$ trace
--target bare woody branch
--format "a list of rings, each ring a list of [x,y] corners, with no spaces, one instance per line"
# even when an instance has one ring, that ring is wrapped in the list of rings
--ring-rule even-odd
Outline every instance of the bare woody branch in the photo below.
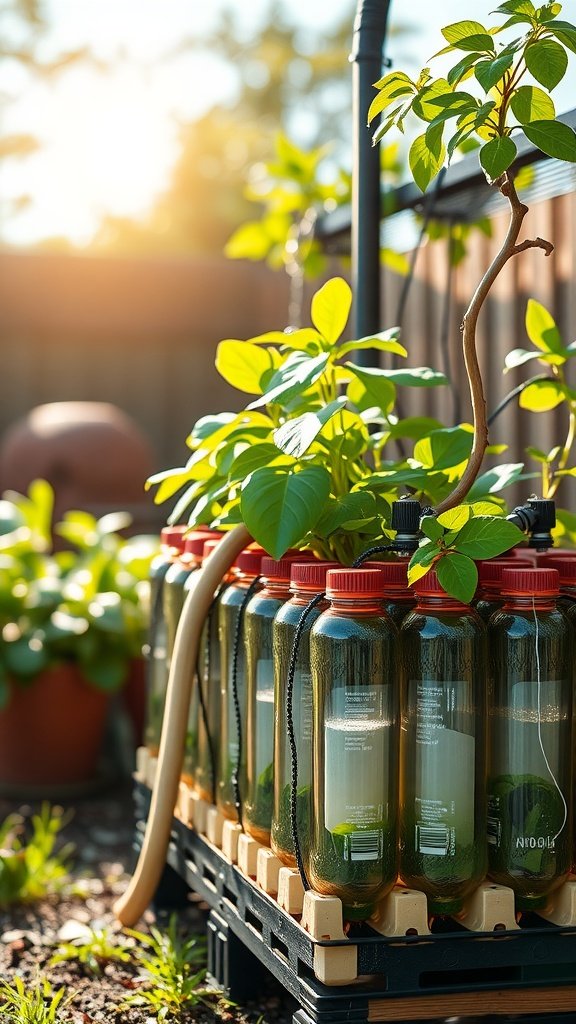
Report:
[[[458,505],[465,499],[479,472],[488,443],[488,430],[486,404],[476,348],[476,329],[479,314],[493,284],[501,271],[510,258],[530,248],[541,248],[548,257],[555,247],[549,242],[540,238],[517,242],[524,218],[529,208],[521,202],[517,194],[513,181],[507,172],[494,183],[510,204],[511,216],[507,234],[499,251],[477,287],[463,319],[461,327],[463,355],[469,383],[473,414],[474,435],[471,455],[465,470],[456,487],[435,509],[436,514],[440,514]]]

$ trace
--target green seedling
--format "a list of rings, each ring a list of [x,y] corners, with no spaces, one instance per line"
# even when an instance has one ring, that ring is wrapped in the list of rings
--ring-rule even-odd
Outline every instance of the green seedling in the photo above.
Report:
[[[124,942],[107,927],[100,929],[90,928],[87,934],[60,945],[50,961],[50,966],[61,962],[74,960],[92,974],[97,975],[101,974],[104,967],[111,962],[129,963],[131,959],[132,946]]]
[[[26,988],[21,978],[16,976],[11,983],[0,981],[0,1008],[3,1024],[57,1024],[64,1021],[61,1013],[70,1003],[74,997],[74,993],[66,993],[64,986],[54,991],[48,979],[43,979],[30,988]]]
[[[69,860],[74,848],[69,843],[56,851],[57,836],[70,819],[61,809],[44,802],[40,813],[32,817],[32,834],[27,838],[24,833],[24,821],[18,814],[10,815],[0,828],[0,905],[39,900],[61,891],[69,877]]]
[[[152,927],[149,934],[127,929],[127,933],[141,945],[135,948],[133,958],[140,971],[144,986],[135,993],[127,997],[123,1006],[144,1006],[160,1021],[178,1020],[182,1011],[190,1009],[200,1004],[208,1005],[219,996],[203,987],[206,971],[203,965],[205,961],[205,944],[196,937],[183,941],[177,934],[176,919],[172,916],[166,933]]]

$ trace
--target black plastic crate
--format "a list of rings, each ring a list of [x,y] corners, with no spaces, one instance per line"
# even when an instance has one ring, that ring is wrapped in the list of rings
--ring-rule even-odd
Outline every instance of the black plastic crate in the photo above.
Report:
[[[493,1013],[495,1020],[511,1019],[534,1024],[576,1024],[576,928],[556,928],[534,916],[525,919],[521,930],[478,933],[455,927],[426,936],[383,937],[366,925],[353,927],[345,940],[322,942],[313,939],[298,923],[204,838],[175,818],[167,856],[168,866],[209,905],[209,973],[232,998],[245,999],[258,990],[258,966],[266,968],[300,1004],[294,1024],[342,1024],[355,1021],[425,1021],[450,1016],[468,1017]],[[313,968],[315,947],[336,947],[353,943],[357,949],[359,980],[348,986],[327,986],[316,979]],[[136,783],[137,835],[141,838],[150,800],[150,790]]]

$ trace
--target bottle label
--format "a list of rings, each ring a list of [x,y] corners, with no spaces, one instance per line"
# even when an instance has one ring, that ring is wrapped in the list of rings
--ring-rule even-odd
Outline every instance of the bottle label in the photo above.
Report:
[[[570,723],[563,694],[565,683],[559,680],[515,682],[512,687],[509,706],[492,710],[492,742],[491,775],[489,783],[487,833],[488,844],[493,851],[506,850],[524,871],[541,872],[546,854],[556,852],[557,842],[567,823],[567,793],[569,789]]]
[[[475,737],[462,729],[473,730],[473,711],[471,701],[471,682],[467,680],[444,682],[423,680],[409,682],[409,716],[416,719],[414,806],[415,824],[415,848],[418,853],[441,857],[455,855],[457,845],[468,845],[474,842],[475,807]]]
[[[255,753],[256,759],[256,777],[258,780],[263,773],[273,762],[274,712],[274,668],[273,659],[258,659],[256,674],[255,731],[256,749]]]
[[[387,688],[370,686],[362,687],[341,686],[333,689],[325,721],[325,825],[328,830],[343,837],[342,845],[344,858],[351,861],[366,861],[379,859],[382,855],[384,823],[388,816],[390,733],[392,724],[387,703]]]

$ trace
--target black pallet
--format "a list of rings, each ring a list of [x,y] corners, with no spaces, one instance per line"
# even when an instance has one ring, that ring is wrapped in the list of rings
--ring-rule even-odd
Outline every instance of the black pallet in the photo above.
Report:
[[[460,993],[477,993],[477,1014],[499,1012],[490,1005],[490,994],[512,990],[524,993],[528,989],[547,993],[545,1006],[553,1007],[554,990],[573,990],[573,1012],[523,1013],[525,1003],[511,1019],[532,1024],[576,1024],[576,928],[560,928],[532,918],[518,931],[476,933],[454,928],[428,936],[383,937],[365,925],[358,927],[343,941],[316,942],[271,897],[259,889],[204,838],[175,818],[166,863],[209,905],[209,973],[232,997],[244,999],[257,991],[256,965],[264,965],[302,1007],[294,1016],[295,1024],[346,1024],[350,1022],[423,1020],[422,1008],[435,1004],[430,1020],[453,1014],[450,997]],[[330,946],[349,945],[352,941],[357,947],[359,975],[366,978],[351,985],[334,987],[321,984],[313,974],[314,948],[319,945]],[[136,783],[137,843],[142,836],[150,799],[150,790]],[[500,1022],[510,1019],[499,1014],[493,1018]]]

